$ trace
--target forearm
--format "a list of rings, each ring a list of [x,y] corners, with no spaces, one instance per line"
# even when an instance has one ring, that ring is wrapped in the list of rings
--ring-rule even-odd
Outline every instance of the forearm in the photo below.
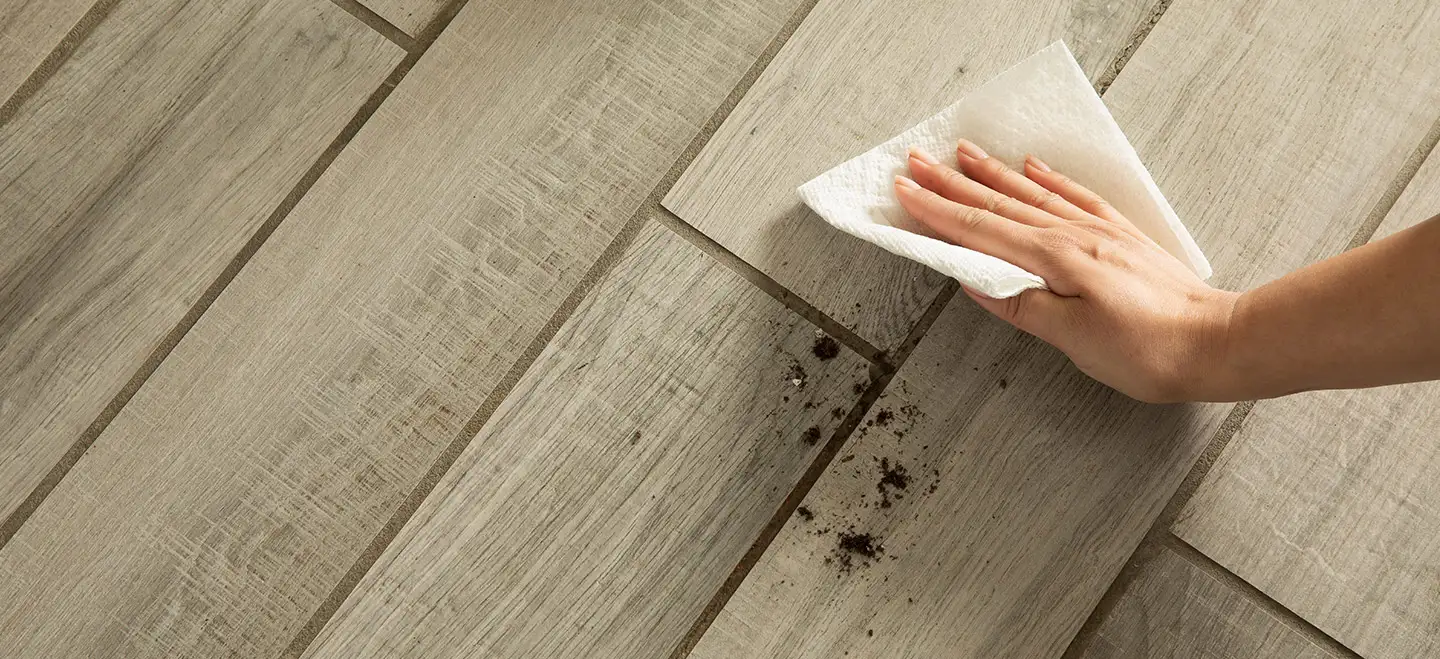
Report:
[[[1239,296],[1217,377],[1210,378],[1199,397],[1218,400],[1238,400],[1273,397],[1304,390],[1365,387],[1440,378],[1440,218],[1434,218],[1415,227],[1310,266]]]

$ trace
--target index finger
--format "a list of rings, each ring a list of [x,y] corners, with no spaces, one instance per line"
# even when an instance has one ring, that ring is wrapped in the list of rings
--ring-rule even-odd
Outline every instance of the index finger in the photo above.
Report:
[[[897,176],[895,182],[896,194],[902,206],[910,215],[949,242],[1008,261],[1043,277],[1044,273],[1037,272],[1040,229],[1013,221],[985,210],[951,201],[903,176]]]

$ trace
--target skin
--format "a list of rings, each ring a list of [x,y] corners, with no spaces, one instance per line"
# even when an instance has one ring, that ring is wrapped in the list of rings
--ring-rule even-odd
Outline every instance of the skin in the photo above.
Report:
[[[1273,397],[1307,390],[1367,387],[1440,378],[1440,242],[1440,217],[1310,266],[1242,294],[1210,287],[1146,236],[1104,200],[1029,155],[1021,173],[1011,169],[963,139],[957,149],[959,172],[914,148],[908,161],[912,177],[896,176],[895,191],[901,204],[912,216],[945,240],[1007,260],[1044,278],[1050,290],[1029,290],[1007,300],[988,299],[967,288],[965,292],[987,311],[1061,350],[1086,374],[1134,398],[1145,402],[1234,401]]]

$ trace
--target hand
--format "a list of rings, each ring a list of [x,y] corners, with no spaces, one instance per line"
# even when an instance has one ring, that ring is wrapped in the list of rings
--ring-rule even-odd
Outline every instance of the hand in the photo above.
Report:
[[[1230,323],[1239,295],[1210,287],[1097,195],[1056,172],[1032,155],[1026,158],[1023,176],[962,139],[956,152],[963,175],[914,148],[908,162],[914,179],[897,176],[895,186],[900,203],[910,214],[944,240],[1006,260],[1044,278],[1050,290],[1029,290],[1005,300],[988,299],[967,288],[966,293],[987,311],[1063,351],[1084,373],[1140,401],[1157,402],[1224,398],[1227,394],[1214,390],[1215,370],[1225,363]]]

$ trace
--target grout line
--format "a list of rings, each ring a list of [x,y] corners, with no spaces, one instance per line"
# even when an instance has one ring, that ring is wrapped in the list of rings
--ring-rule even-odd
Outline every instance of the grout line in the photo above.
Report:
[[[610,273],[648,222],[666,216],[661,200],[733,109],[808,11],[819,0],[807,0],[754,63],[676,159],[601,254],[590,267],[463,427],[437,457],[427,472],[406,497],[318,608],[296,634],[283,654],[288,657],[299,657],[305,652],[369,571],[510,393],[558,331],[600,281]],[[777,285],[765,291],[788,305],[799,299]],[[420,43],[431,43],[439,31],[432,23]],[[739,274],[755,282],[748,265]],[[736,265],[722,254],[717,259],[729,265]],[[666,219],[660,223],[672,227],[677,221]],[[459,12],[459,5],[454,5],[450,17]],[[712,251],[700,246],[703,251],[716,256]],[[824,319],[837,327],[833,320]]]
[[[959,289],[958,283],[950,281],[927,309],[895,352],[894,360],[872,364],[870,371],[871,383],[829,439],[756,539],[737,564],[670,655],[671,659],[684,659],[689,656],[714,621],[780,532],[813,487],[823,475],[899,370]]]
[[[1158,0],[1144,23],[1136,27],[1129,40],[1095,84],[1097,95],[1103,95],[1118,77],[1121,72],[1142,44],[1170,6],[1173,0]]]
[[[1226,446],[1238,432],[1256,403],[1252,400],[1235,404],[1165,506],[1077,632],[1063,657],[1067,659],[1079,659],[1093,642],[1101,624],[1116,607],[1145,565],[1158,554],[1165,545],[1165,537],[1171,535],[1169,529],[1198,489]]]
[[[1345,250],[1350,250],[1365,244],[1371,240],[1402,194],[1412,181],[1420,168],[1440,141],[1440,119],[1437,120],[1417,146],[1402,164],[1384,193],[1374,206],[1364,222],[1359,226]]]
[[[6,517],[0,521],[0,548],[4,547],[80,459],[222,292],[239,273],[369,119],[413,65],[419,55],[407,55],[386,79],[366,100],[318,158],[305,172],[279,204],[171,330],[167,332],[144,362],[26,498]]]
[[[594,288],[614,267],[646,224],[647,203],[631,217],[534,338],[452,440],[438,455],[430,468],[402,502],[303,627],[298,631],[283,655],[294,658],[302,655],[423,503],[537,359],[554,336]],[[652,198],[662,194],[658,187]]]
[[[425,48],[415,39],[357,0],[330,0],[336,5],[410,54],[422,53]]]
[[[845,326],[834,320],[774,280],[668,210],[661,207],[656,214],[656,220],[714,259],[738,274],[832,337],[851,350],[873,363],[880,364],[888,361],[888,353],[877,348]]]
[[[1161,540],[1162,544],[1198,569],[1245,597],[1248,601],[1280,621],[1316,645],[1341,657],[1349,659],[1363,659],[1360,655],[1327,633],[1292,611],[1257,587],[1235,574],[1173,534]]]
[[[1077,633],[1063,657],[1072,658],[1081,656],[1091,643],[1102,621],[1109,616],[1143,565],[1167,544],[1174,535],[1170,529],[1213,465],[1255,405],[1255,401],[1247,401],[1235,406],[1146,535]],[[1361,224],[1344,250],[1356,248],[1370,241],[1423,163],[1440,142],[1440,119],[1438,119],[1403,163],[1384,193]],[[1306,628],[1314,627],[1286,609],[1284,619],[1299,618]],[[1260,593],[1264,598],[1262,604],[1275,601]],[[1333,642],[1329,636],[1315,630],[1320,636]],[[1198,555],[1198,550],[1185,546]],[[1176,537],[1175,542],[1183,542]]]
[[[49,80],[83,43],[93,31],[111,12],[120,0],[98,0],[77,22],[4,103],[0,105],[0,125],[6,124],[14,115],[22,104],[30,98]]]

